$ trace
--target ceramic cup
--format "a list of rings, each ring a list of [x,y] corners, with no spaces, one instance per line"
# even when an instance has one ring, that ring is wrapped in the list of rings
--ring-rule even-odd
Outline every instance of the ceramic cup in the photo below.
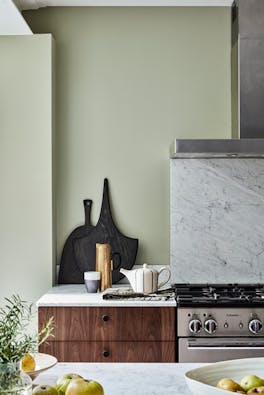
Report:
[[[100,289],[101,273],[102,272],[94,271],[89,271],[84,273],[84,281],[88,293],[96,293]]]

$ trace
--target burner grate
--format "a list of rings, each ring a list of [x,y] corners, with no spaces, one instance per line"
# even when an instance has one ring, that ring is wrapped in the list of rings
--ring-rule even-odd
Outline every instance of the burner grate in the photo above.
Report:
[[[204,305],[208,306],[213,305],[226,305],[249,306],[264,304],[264,284],[187,284],[174,284],[173,287],[175,291],[176,298],[178,305],[193,305],[200,306]]]

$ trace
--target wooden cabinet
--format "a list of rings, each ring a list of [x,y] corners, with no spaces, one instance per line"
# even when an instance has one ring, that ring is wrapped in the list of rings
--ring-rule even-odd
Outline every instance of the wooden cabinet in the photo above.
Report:
[[[38,313],[39,319],[39,329],[41,329],[44,323],[53,315],[55,324],[54,337],[50,339],[48,344],[40,345],[40,352],[50,353],[56,356],[59,361],[68,362],[175,362],[175,307],[39,307]]]
[[[53,341],[48,343],[50,345],[41,346],[41,352],[49,353],[57,357],[59,361],[64,362],[175,362],[174,351],[174,342],[92,342],[61,342]]]

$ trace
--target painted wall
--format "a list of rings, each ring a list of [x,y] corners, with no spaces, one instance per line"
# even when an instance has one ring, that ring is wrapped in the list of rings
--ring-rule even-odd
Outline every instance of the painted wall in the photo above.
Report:
[[[82,198],[93,198],[92,221],[95,225],[98,218],[104,176],[109,178],[115,219],[120,229],[129,236],[138,237],[140,242],[137,263],[169,264],[169,147],[174,138],[229,138],[231,133],[230,56],[230,8],[100,7],[82,8],[72,7],[68,8],[49,8],[24,12],[24,16],[34,32],[41,33],[52,32],[56,41],[56,118],[57,234],[57,254],[59,259],[65,238],[76,225],[83,222]]]
[[[35,301],[52,286],[53,273],[52,260],[53,243],[52,238],[52,67],[52,35],[35,36],[0,36],[0,43],[1,60],[0,65],[0,177],[1,183],[0,206],[0,302],[5,297],[9,297],[14,293],[18,294],[27,301]]]

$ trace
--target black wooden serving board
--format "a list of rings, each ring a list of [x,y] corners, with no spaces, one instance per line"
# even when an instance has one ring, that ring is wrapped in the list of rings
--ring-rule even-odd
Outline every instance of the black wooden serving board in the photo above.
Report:
[[[84,236],[73,239],[73,244],[75,257],[75,261],[81,272],[95,270],[96,256],[96,243],[106,243],[110,244],[114,266],[113,275],[112,279],[114,283],[118,282],[121,278],[125,277],[119,272],[120,267],[131,269],[135,263],[138,247],[138,239],[131,238],[124,235],[118,230],[113,220],[110,207],[109,194],[108,180],[104,179],[103,197],[100,215],[97,225],[88,233]]]
[[[73,240],[76,238],[86,236],[94,228],[90,222],[90,217],[92,202],[89,198],[83,201],[85,213],[85,224],[74,229],[66,240],[62,253],[60,264],[58,282],[60,284],[65,284],[84,283],[83,272],[78,268],[80,267],[76,264],[75,257],[73,247]]]

